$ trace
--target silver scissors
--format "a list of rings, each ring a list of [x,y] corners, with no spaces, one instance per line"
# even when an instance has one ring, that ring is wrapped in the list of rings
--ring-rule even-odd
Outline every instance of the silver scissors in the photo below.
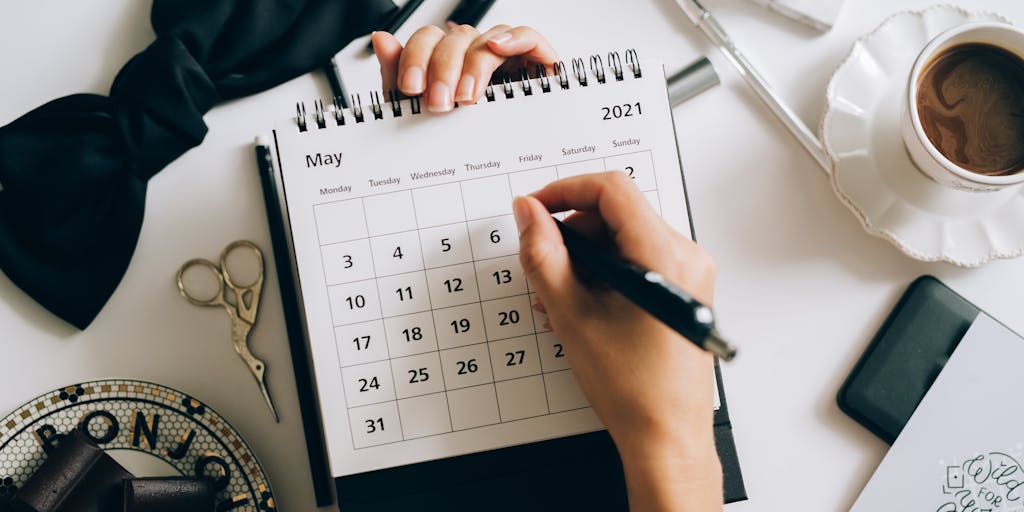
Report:
[[[236,351],[249,368],[259,385],[264,398],[276,422],[279,422],[279,417],[266,385],[266,364],[251,353],[248,344],[249,334],[256,320],[264,278],[264,266],[263,255],[259,248],[251,242],[242,240],[233,242],[225,248],[220,257],[220,266],[206,259],[194,259],[187,262],[179,269],[177,276],[177,286],[183,297],[195,306],[212,307],[223,306],[232,320],[232,342]],[[258,275],[254,282],[245,286],[240,286],[232,280],[228,267],[227,260],[231,252],[245,248],[255,254],[258,265]],[[185,273],[194,268],[204,268],[211,272],[217,279],[219,283],[216,294],[209,298],[200,298],[188,290],[183,279]],[[232,294],[226,296],[225,289],[231,290]]]

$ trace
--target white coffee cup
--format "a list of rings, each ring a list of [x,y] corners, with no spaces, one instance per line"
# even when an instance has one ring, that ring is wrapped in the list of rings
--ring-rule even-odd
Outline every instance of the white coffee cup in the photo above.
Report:
[[[1011,175],[990,176],[973,172],[958,165],[943,155],[931,142],[923,129],[917,106],[917,100],[921,74],[936,57],[952,47],[968,43],[983,43],[998,47],[1024,59],[1024,32],[1010,25],[996,22],[977,22],[961,25],[941,33],[928,43],[919,55],[911,70],[903,103],[902,122],[902,136],[906,147],[914,163],[924,174],[943,185],[957,189],[975,192],[992,192],[1024,183],[1024,170]]]

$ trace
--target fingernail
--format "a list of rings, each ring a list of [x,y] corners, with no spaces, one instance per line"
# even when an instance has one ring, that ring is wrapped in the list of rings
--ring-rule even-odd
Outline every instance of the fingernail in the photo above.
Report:
[[[507,32],[503,32],[492,37],[490,41],[500,45],[507,43],[511,41],[512,37],[511,33]]]
[[[531,212],[526,198],[521,196],[518,196],[513,199],[513,212],[515,221],[520,235],[525,231],[533,221]]]
[[[538,301],[533,304],[532,308],[539,313],[543,314],[547,314],[547,311],[545,307],[542,303]]]
[[[550,331],[554,329],[553,328],[549,320],[547,320],[542,324],[543,328]]]
[[[431,86],[427,100],[427,107],[430,112],[448,112],[452,110],[454,106],[451,90],[449,86],[442,82],[436,82]]]
[[[414,95],[422,93],[424,88],[424,70],[419,67],[412,67],[407,69],[402,79],[401,89],[405,92]]]
[[[465,75],[461,80],[459,84],[455,99],[455,101],[462,102],[470,102],[474,99],[475,87],[475,78],[471,75]]]

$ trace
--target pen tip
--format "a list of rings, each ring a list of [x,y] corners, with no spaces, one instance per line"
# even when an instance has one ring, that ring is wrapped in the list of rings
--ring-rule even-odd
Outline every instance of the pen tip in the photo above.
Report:
[[[703,348],[712,353],[720,359],[724,361],[730,361],[734,359],[737,353],[737,349],[727,341],[722,338],[717,332],[712,331],[703,342]]]

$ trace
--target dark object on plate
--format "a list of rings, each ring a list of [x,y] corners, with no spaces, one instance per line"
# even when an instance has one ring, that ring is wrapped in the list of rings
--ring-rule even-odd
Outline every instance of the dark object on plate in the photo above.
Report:
[[[12,502],[14,510],[21,512],[118,512],[122,482],[133,476],[111,458],[87,436],[76,429],[64,437],[48,456],[42,465],[16,494]]]
[[[140,478],[123,481],[123,497],[124,501],[123,512],[178,512],[182,511],[197,512],[213,512],[215,504],[215,494],[213,485],[209,480],[180,477],[176,478]]]
[[[921,276],[910,285],[846,380],[839,392],[837,400],[841,410],[887,443],[892,444],[981,310],[931,276]]]
[[[117,287],[131,259],[142,224],[147,181],[183,153],[203,142],[207,129],[202,116],[218,103],[260,92],[318,68],[353,39],[369,31],[394,5],[388,0],[255,0],[243,3],[230,0],[154,0],[150,17],[157,39],[122,68],[114,80],[109,97],[92,94],[78,94],[56,99],[0,128],[0,269],[20,288],[53,313],[82,330],[89,325]]]

